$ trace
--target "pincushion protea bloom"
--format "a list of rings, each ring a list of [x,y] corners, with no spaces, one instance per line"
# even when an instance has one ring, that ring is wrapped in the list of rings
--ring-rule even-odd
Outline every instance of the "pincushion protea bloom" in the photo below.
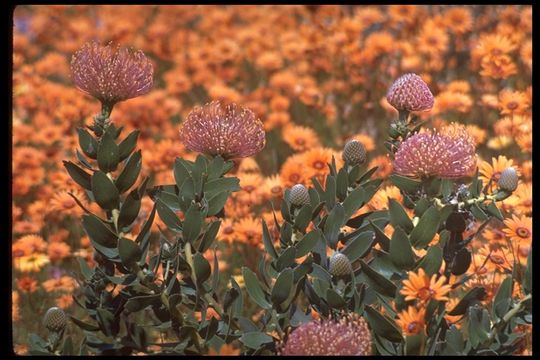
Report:
[[[392,84],[387,93],[386,98],[391,105],[399,111],[424,111],[429,110],[433,107],[434,101],[433,95],[425,82],[421,78],[421,77],[413,73],[408,73],[400,77]]]
[[[71,61],[71,67],[72,79],[79,89],[101,101],[103,105],[110,109],[115,103],[143,95],[149,92],[153,84],[153,65],[140,50],[134,51],[110,44],[103,46],[95,42],[89,42],[74,54]]]
[[[213,156],[220,155],[225,159],[242,158],[254,155],[262,150],[265,145],[265,132],[262,123],[251,110],[243,108],[233,103],[226,105],[219,101],[214,101],[201,107],[197,107],[190,112],[180,128],[180,138],[187,148],[191,150]]]
[[[282,355],[371,355],[371,335],[368,327],[366,321],[355,313],[351,313],[336,319],[322,320],[312,321],[304,324],[297,328],[289,334],[285,343],[280,345],[279,352]]]
[[[438,133],[429,131],[415,134],[402,143],[395,155],[394,168],[398,174],[406,176],[423,178],[432,176],[436,176],[442,178],[456,178],[472,175],[476,167],[477,160],[475,152],[475,141],[469,136],[464,128],[452,128],[452,131]]]

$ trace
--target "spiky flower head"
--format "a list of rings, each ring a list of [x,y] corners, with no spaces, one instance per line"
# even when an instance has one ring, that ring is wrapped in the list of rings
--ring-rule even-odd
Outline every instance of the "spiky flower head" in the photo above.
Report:
[[[518,183],[518,175],[516,171],[513,167],[509,167],[507,168],[501,172],[500,177],[497,184],[500,189],[511,193],[513,192],[517,189]]]
[[[112,108],[115,103],[143,95],[149,92],[153,85],[153,65],[140,49],[135,51],[110,44],[104,46],[94,41],[87,43],[72,56],[71,65],[71,72],[73,81],[79,89],[101,101],[105,106]]]
[[[46,313],[44,317],[43,322],[45,326],[49,331],[54,332],[61,332],[66,327],[67,323],[67,316],[63,310],[57,307],[51,307]]]
[[[475,152],[475,144],[474,140],[466,131],[464,127],[457,127],[453,126],[438,132],[427,131],[422,133],[415,134],[402,143],[395,154],[394,167],[397,174],[411,177],[424,178],[432,176],[443,178],[457,178],[465,176],[470,176],[475,171],[477,160]]]
[[[422,79],[421,77],[413,73],[409,73],[401,76],[390,86],[386,96],[387,101],[395,108],[399,111],[424,111],[429,110],[433,107],[434,101],[434,97],[426,83]]]
[[[344,149],[342,155],[342,159],[346,162],[352,165],[362,164],[366,159],[366,151],[364,145],[359,141],[354,139],[349,141],[345,144]]]
[[[338,277],[348,275],[352,272],[352,266],[347,256],[339,252],[335,252],[331,257],[329,261],[329,271],[331,275]]]
[[[296,206],[302,206],[310,203],[310,199],[308,190],[304,185],[300,184],[295,184],[291,189],[289,195],[289,199],[292,204]]]
[[[367,324],[365,320],[355,313],[348,313],[334,319],[312,321],[304,324],[292,331],[288,336],[284,344],[279,347],[278,352],[282,355],[371,355],[371,335]]]
[[[197,107],[192,110],[182,124],[180,130],[180,139],[190,150],[213,156],[220,155],[225,159],[242,158],[252,156],[261,151],[265,145],[265,132],[262,123],[251,110],[244,108],[232,103],[226,105],[219,101],[214,101],[201,107]]]

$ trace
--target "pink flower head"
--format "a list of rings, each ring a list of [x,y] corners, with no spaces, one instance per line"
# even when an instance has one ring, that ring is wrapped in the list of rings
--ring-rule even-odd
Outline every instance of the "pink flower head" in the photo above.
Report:
[[[153,68],[152,64],[141,51],[133,51],[118,46],[114,47],[110,44],[103,46],[95,42],[87,43],[73,55],[71,62],[72,79],[79,89],[101,101],[105,106],[112,107],[115,103],[146,94],[151,90],[153,83]]]
[[[214,101],[201,107],[197,107],[190,112],[182,124],[180,130],[180,139],[190,150],[213,156],[220,155],[225,159],[249,157],[261,151],[265,145],[265,132],[262,123],[251,110],[243,108],[233,103],[225,105],[218,101]]]
[[[434,98],[426,83],[421,78],[421,77],[413,73],[408,73],[400,77],[392,84],[387,93],[386,98],[391,105],[399,111],[403,110],[410,111],[421,111],[430,110],[433,106],[434,102]]]
[[[280,350],[281,355],[371,355],[371,335],[369,329],[365,320],[353,312],[336,320],[323,320],[313,321],[304,324],[297,328],[289,334],[285,343]]]
[[[404,142],[400,146],[398,150],[395,154],[394,167],[395,171],[401,175],[413,177],[423,177],[436,176],[442,178],[457,178],[465,176],[470,176],[475,171],[477,160],[475,152],[475,143],[473,138],[462,128],[450,127],[452,128],[444,129],[442,133],[432,132],[418,133],[410,137]]]

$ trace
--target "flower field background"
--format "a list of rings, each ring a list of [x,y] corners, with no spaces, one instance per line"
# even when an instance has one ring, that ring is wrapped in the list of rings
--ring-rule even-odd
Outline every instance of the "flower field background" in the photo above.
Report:
[[[154,68],[153,88],[148,94],[117,104],[110,118],[127,133],[140,130],[137,148],[142,152],[142,171],[136,186],[148,175],[150,185],[175,183],[172,168],[177,157],[195,161],[197,154],[188,150],[189,134],[180,136],[180,127],[194,107],[218,100],[251,109],[266,130],[266,146],[255,156],[236,160],[232,173],[240,179],[241,190],[232,194],[226,203],[215,252],[222,286],[232,276],[243,290],[242,266],[255,271],[264,252],[262,218],[276,244],[280,235],[274,220],[283,221],[279,210],[285,190],[298,184],[313,187],[313,177],[323,185],[334,155],[337,168],[343,166],[342,149],[351,138],[362,143],[367,154],[366,169],[377,167],[374,176],[387,179],[395,170],[385,142],[390,125],[399,113],[387,100],[387,91],[394,80],[407,73],[418,74],[434,95],[433,108],[414,115],[435,131],[465,131],[475,142],[479,177],[495,189],[502,171],[513,166],[520,180],[513,194],[497,204],[505,220],[492,220],[468,246],[473,258],[465,273],[470,278],[455,288],[433,282],[431,288],[448,309],[454,308],[467,290],[480,286],[487,293],[480,303],[491,304],[506,276],[526,267],[532,241],[532,6],[177,6],[18,6],[14,14],[13,62],[12,303],[14,350],[21,355],[29,351],[29,333],[47,336],[41,319],[49,308],[55,305],[74,317],[85,318],[85,311],[73,300],[81,295],[80,260],[92,267],[97,265],[90,239],[79,222],[84,212],[74,197],[93,213],[105,216],[104,211],[82,191],[67,173],[62,160],[76,161],[80,127],[89,126],[100,109],[98,101],[76,89],[69,70],[73,55],[90,40],[142,50]],[[388,209],[390,199],[405,204],[399,188],[386,179],[370,201],[358,213]],[[415,335],[424,324],[425,309],[420,306],[398,314],[396,322],[405,335]],[[421,299],[418,289],[426,277],[422,269],[403,282],[403,295]],[[131,233],[137,235],[152,209],[154,200],[146,195]],[[531,354],[531,324],[523,323],[515,331],[526,334],[514,353]],[[242,315],[258,323],[263,311],[246,298]],[[208,353],[241,354],[240,345],[233,342]],[[71,324],[66,331],[78,347],[83,338],[83,332]],[[174,336],[155,329],[149,335],[152,341],[174,341]],[[151,237],[157,241],[166,224],[156,215]],[[446,320],[460,328],[463,318],[446,314]],[[512,287],[512,298],[524,298],[521,286]],[[213,249],[203,255],[215,267]],[[391,238],[395,228],[386,225],[383,232]],[[425,250],[416,250],[415,256],[425,256]],[[479,224],[464,233],[474,234]],[[459,282],[453,274],[449,284]],[[439,242],[437,233],[431,244]]]

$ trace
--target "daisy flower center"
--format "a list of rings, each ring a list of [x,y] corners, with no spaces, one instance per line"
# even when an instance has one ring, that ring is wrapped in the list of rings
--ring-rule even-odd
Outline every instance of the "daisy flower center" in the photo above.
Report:
[[[529,229],[523,227],[519,227],[516,230],[516,234],[520,237],[522,238],[526,238],[530,237],[530,233]]]

